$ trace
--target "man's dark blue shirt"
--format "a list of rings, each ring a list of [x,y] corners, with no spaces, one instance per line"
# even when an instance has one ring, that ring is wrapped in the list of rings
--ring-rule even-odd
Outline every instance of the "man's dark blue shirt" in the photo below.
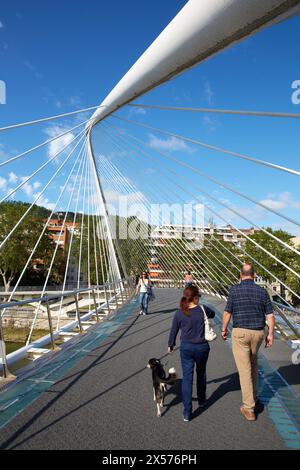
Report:
[[[246,280],[242,280],[241,283],[234,286],[230,289],[226,306],[225,311],[233,315],[233,328],[240,328],[256,330],[264,329],[266,321],[266,315],[273,313],[273,307],[269,296],[266,290],[258,285],[251,278]]]

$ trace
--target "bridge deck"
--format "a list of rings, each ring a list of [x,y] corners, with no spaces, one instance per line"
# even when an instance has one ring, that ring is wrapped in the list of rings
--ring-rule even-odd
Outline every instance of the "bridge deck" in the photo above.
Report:
[[[166,406],[162,418],[157,418],[153,397],[150,371],[144,367],[150,357],[160,357],[169,367],[175,366],[181,376],[179,353],[177,349],[172,356],[166,354],[168,334],[174,311],[178,304],[180,290],[157,290],[155,301],[150,304],[150,316],[137,317],[137,305],[133,302],[125,307],[119,318],[95,327],[82,339],[55,356],[56,369],[49,376],[49,362],[45,362],[39,373],[2,392],[2,406],[9,397],[12,404],[0,413],[3,425],[0,438],[1,448],[28,449],[177,449],[271,449],[300,448],[300,401],[294,389],[288,386],[272,367],[272,363],[262,353],[260,361],[261,378],[260,383],[261,395],[267,406],[255,423],[247,423],[239,413],[240,399],[239,383],[230,347],[219,338],[212,344],[208,367],[208,405],[200,414],[196,412],[189,424],[182,421],[181,378],[166,396]],[[28,383],[37,385],[30,400],[22,405],[22,400],[14,404],[14,394],[20,394],[25,381],[28,385],[24,396],[29,393]],[[63,357],[74,357],[74,351],[81,351],[77,363],[69,362],[69,370],[57,366]],[[222,310],[223,302],[206,296],[206,301]]]

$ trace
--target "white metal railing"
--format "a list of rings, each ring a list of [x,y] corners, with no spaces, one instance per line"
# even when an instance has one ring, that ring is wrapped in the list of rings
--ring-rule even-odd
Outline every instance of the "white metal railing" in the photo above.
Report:
[[[37,303],[44,304],[46,307],[49,333],[37,340],[9,354],[6,354],[5,340],[3,324],[1,314],[0,317],[0,364],[2,364],[3,375],[1,379],[6,379],[15,378],[10,373],[8,367],[27,356],[29,350],[33,348],[41,348],[50,344],[50,349],[56,350],[57,348],[55,341],[61,334],[78,328],[81,334],[83,331],[83,322],[95,316],[97,323],[100,321],[100,312],[104,310],[107,311],[107,316],[110,316],[113,304],[118,308],[131,298],[133,294],[133,287],[131,279],[128,279],[107,283],[103,285],[84,288],[58,294],[48,295],[43,295],[37,298],[28,299],[20,301],[12,301],[0,304],[0,310],[19,307],[30,304]],[[53,330],[53,320],[51,312],[51,302],[71,297],[74,299],[76,318],[56,331]],[[94,308],[84,315],[81,314],[78,299],[80,294],[87,294],[91,295],[91,303]],[[105,298],[104,302],[100,300],[99,291],[103,294]]]

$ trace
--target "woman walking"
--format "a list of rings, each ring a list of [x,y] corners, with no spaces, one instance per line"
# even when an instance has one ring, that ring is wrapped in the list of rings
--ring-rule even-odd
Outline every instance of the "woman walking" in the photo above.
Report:
[[[188,271],[185,275],[184,281],[185,283],[185,288],[189,287],[193,285],[193,278],[191,274],[191,271]]]
[[[171,353],[175,347],[178,331],[181,330],[181,341],[180,352],[183,375],[182,387],[183,413],[184,421],[189,421],[192,413],[192,396],[194,368],[196,365],[197,383],[197,395],[199,407],[204,407],[206,399],[206,366],[209,354],[210,348],[205,336],[205,321],[203,309],[199,305],[199,300],[201,295],[197,286],[190,286],[185,289],[180,304],[180,308],[176,313],[174,317],[170,333],[168,347],[168,352]],[[206,306],[203,307],[208,318],[214,318],[215,312]]]
[[[147,315],[148,313],[148,305],[151,294],[151,282],[146,272],[143,272],[141,277],[136,288],[135,294],[137,297],[139,290],[140,292],[140,306],[141,308],[140,315]]]

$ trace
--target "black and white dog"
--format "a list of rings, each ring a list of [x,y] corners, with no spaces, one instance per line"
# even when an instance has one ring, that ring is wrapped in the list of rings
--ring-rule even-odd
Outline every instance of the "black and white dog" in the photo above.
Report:
[[[165,394],[167,390],[167,385],[174,385],[177,378],[177,374],[175,368],[170,368],[167,377],[164,368],[159,359],[151,358],[146,367],[152,369],[153,390],[154,394],[154,401],[156,401],[157,409],[157,416],[161,418],[161,409],[164,405],[164,400]]]

